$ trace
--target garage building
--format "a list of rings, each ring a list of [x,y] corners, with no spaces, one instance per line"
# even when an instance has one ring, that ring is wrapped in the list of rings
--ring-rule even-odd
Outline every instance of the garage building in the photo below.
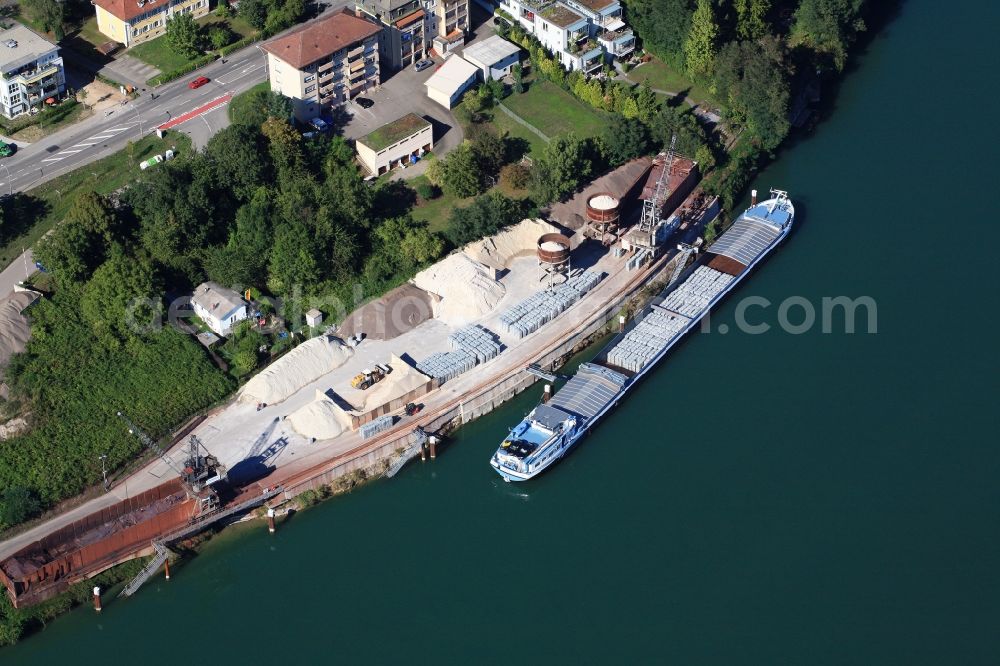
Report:
[[[412,112],[379,128],[356,141],[356,151],[361,162],[372,175],[380,175],[398,166],[403,166],[432,149],[433,145],[432,123]]]
[[[446,59],[443,65],[425,82],[428,97],[437,102],[449,110],[459,102],[464,92],[476,83],[480,72],[479,68],[460,56],[452,55]]]

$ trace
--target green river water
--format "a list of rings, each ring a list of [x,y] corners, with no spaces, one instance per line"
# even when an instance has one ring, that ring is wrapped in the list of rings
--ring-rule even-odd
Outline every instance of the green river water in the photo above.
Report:
[[[854,62],[827,121],[786,150],[755,184],[787,188],[797,205],[796,232],[713,316],[713,333],[693,335],[568,458],[531,484],[504,485],[487,464],[504,432],[540,397],[538,387],[457,433],[435,462],[414,462],[389,483],[380,481],[293,517],[270,536],[261,524],[229,530],[176,569],[169,584],[159,575],[128,601],[106,598],[103,614],[84,606],[0,654],[0,664],[291,664],[377,661],[740,664],[1000,664],[1000,454],[997,449],[998,319],[995,280],[998,222],[991,205],[996,184],[994,120],[1000,115],[994,36],[1000,17],[996,3],[950,3],[911,1]],[[745,296],[764,296],[776,305],[751,310],[748,318],[777,325],[777,302],[800,295],[818,306],[823,296],[870,296],[877,302],[877,334],[844,334],[842,319],[832,333],[735,333],[736,307]]]

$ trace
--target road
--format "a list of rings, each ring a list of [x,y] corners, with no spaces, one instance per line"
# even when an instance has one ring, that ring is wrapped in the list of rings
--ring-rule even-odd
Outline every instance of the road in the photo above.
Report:
[[[160,125],[203,106],[228,94],[238,94],[265,80],[265,58],[258,47],[249,47],[231,55],[225,62],[218,61],[176,81],[143,93],[136,99],[108,114],[100,113],[19,149],[15,155],[0,161],[0,193],[21,192],[123,149],[126,144],[154,131]],[[172,130],[187,133],[197,148],[203,146],[210,136],[228,124],[227,105],[223,104],[178,126]],[[0,274],[0,298],[12,292],[16,283],[24,279],[24,262],[33,263],[30,257],[20,256]],[[207,76],[211,82],[195,90],[188,88],[188,82],[198,76]]]

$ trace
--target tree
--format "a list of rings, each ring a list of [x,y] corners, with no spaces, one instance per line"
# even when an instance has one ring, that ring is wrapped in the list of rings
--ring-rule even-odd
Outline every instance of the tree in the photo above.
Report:
[[[268,12],[268,3],[264,0],[240,0],[237,12],[238,16],[242,18],[255,29],[260,30],[264,28],[267,20]]]
[[[113,234],[114,218],[109,206],[101,196],[91,191],[81,193],[74,201],[63,222],[38,242],[34,251],[36,258],[54,275],[61,288],[88,280],[95,269],[105,260],[108,246]]]
[[[285,296],[290,295],[295,288],[314,284],[319,276],[319,263],[317,259],[317,249],[307,226],[300,221],[283,224],[276,232],[270,258],[268,272],[268,287],[273,293]]]
[[[734,0],[734,6],[736,13],[736,35],[741,40],[755,40],[765,36],[768,32],[767,15],[771,7],[771,0]]]
[[[522,219],[526,211],[525,202],[511,199],[496,191],[492,191],[476,199],[470,206],[453,209],[444,234],[454,246],[460,246],[483,237],[494,234],[501,229]]]
[[[201,53],[200,43],[201,43],[200,29],[192,14],[184,13],[174,15],[167,19],[166,25],[165,38],[167,45],[176,53],[188,58],[194,58]]]
[[[518,63],[513,66],[512,71],[514,79],[513,91],[518,94],[524,93],[523,74],[522,64]]]
[[[0,527],[4,528],[19,524],[37,514],[41,507],[37,494],[32,489],[18,485],[12,485],[4,489],[0,495]]]
[[[391,218],[380,223],[374,230],[375,249],[373,253],[383,255],[384,277],[388,277],[399,271],[410,271],[439,257],[444,249],[444,243],[442,239],[427,228],[426,223],[414,221],[410,216]]]
[[[688,0],[631,0],[628,4],[628,19],[642,39],[645,48],[665,61],[680,67],[683,63],[684,44],[690,28],[692,12]]]
[[[789,129],[788,113],[789,97],[788,68],[782,43],[776,37],[766,37],[756,42],[730,42],[720,52],[716,78],[716,87],[722,97],[727,100],[728,113],[735,122],[745,124],[746,128],[764,150],[772,150],[783,140]]]
[[[217,24],[212,26],[208,32],[208,39],[211,44],[213,49],[219,50],[231,43],[234,39],[234,33],[226,24],[221,25]]]
[[[57,41],[61,41],[65,35],[64,26],[66,15],[65,4],[59,0],[22,0],[18,3],[31,19],[39,24],[44,31],[52,31]]]
[[[280,179],[284,182],[299,177],[305,170],[304,156],[301,144],[301,136],[287,120],[283,118],[270,117],[261,126],[261,131],[268,140],[270,152]]]
[[[472,141],[471,147],[481,173],[485,175],[496,175],[507,160],[507,149],[505,137],[497,134],[488,127],[484,127],[481,131],[478,131]]]
[[[428,170],[428,177],[450,195],[463,198],[473,196],[482,192],[482,174],[478,158],[470,143],[464,143],[452,151],[447,157],[432,163]]]
[[[716,22],[712,0],[698,0],[697,8],[692,16],[690,31],[684,46],[685,63],[688,73],[694,77],[702,76],[710,73],[716,51],[716,42],[718,38],[718,26]]]
[[[235,224],[225,245],[211,250],[205,258],[205,269],[209,278],[223,285],[243,287],[262,284],[266,275],[273,239],[273,230],[271,222],[274,210],[271,194],[267,188],[260,187],[254,193],[250,201],[239,208],[236,214]]]
[[[680,107],[664,106],[659,113],[650,122],[651,135],[654,142],[665,146],[669,144],[673,136],[677,136],[676,150],[680,153],[686,155],[693,155],[698,147],[708,143],[708,135],[690,108],[685,105]]]
[[[545,147],[541,157],[537,159],[532,169],[533,192],[539,205],[562,199],[576,189],[579,183],[590,176],[593,166],[588,154],[588,146],[573,134],[569,133],[555,138]]]
[[[648,80],[644,80],[637,92],[635,96],[635,100],[638,112],[637,117],[644,122],[648,123],[658,114],[661,105],[650,85]]]
[[[261,127],[269,118],[288,119],[292,114],[292,103],[290,99],[281,94],[270,90],[253,89],[235,97],[230,104],[229,111],[230,119],[233,123]]]
[[[637,119],[631,119],[627,118],[610,125],[602,137],[608,161],[612,166],[618,166],[630,160],[650,152],[651,145],[649,131],[645,124]]]
[[[858,33],[865,30],[865,23],[859,16],[865,0],[802,0],[795,13],[789,42],[793,47],[801,45],[815,52],[819,57],[819,64],[830,64],[838,71],[842,70],[846,62],[848,49]]]
[[[159,296],[152,263],[148,259],[128,256],[120,246],[114,246],[108,260],[98,268],[84,289],[80,302],[81,314],[90,325],[94,334],[104,345],[114,348],[145,332],[144,328],[160,313]]]
[[[208,140],[204,154],[214,167],[218,185],[229,190],[241,201],[247,201],[261,183],[270,181],[271,165],[264,145],[263,136],[257,128],[248,125],[234,124],[220,131]]]

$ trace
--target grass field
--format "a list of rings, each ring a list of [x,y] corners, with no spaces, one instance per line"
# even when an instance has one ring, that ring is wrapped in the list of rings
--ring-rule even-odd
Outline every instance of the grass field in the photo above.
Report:
[[[626,75],[629,81],[640,83],[647,81],[652,88],[673,93],[684,93],[694,101],[701,105],[706,104],[713,107],[717,106],[713,97],[707,89],[693,82],[682,73],[675,70],[656,58],[633,69]]]
[[[454,208],[468,206],[476,197],[462,199],[443,193],[435,199],[422,202],[413,208],[411,212],[413,219],[427,222],[429,229],[436,232],[443,232],[446,227],[451,212]],[[426,175],[420,175],[406,182],[414,188],[421,184],[430,184]]]
[[[165,73],[181,68],[192,62],[197,58],[188,58],[172,51],[164,36],[137,45],[129,49],[129,54],[159,69]],[[238,17],[226,18],[211,13],[196,20],[203,30],[202,34],[206,34],[208,29],[213,25],[222,25],[227,24],[234,34],[231,43],[256,32],[251,26]]]
[[[526,92],[522,94],[513,94],[502,101],[506,106],[550,138],[572,131],[580,138],[599,135],[605,127],[605,121],[600,114],[551,82],[545,81],[536,81],[531,83]]]
[[[138,163],[173,146],[181,156],[190,151],[190,141],[186,135],[179,133],[172,133],[162,140],[150,135],[135,143],[130,158],[128,148],[47,182],[31,190],[25,195],[18,195],[3,204],[15,206],[32,215],[30,220],[27,215],[20,216],[26,225],[14,238],[6,239],[0,250],[0,265],[6,266],[26,248],[33,244],[61,220],[69,209],[78,193],[89,190],[107,194],[118,189],[135,178],[139,172]]]

